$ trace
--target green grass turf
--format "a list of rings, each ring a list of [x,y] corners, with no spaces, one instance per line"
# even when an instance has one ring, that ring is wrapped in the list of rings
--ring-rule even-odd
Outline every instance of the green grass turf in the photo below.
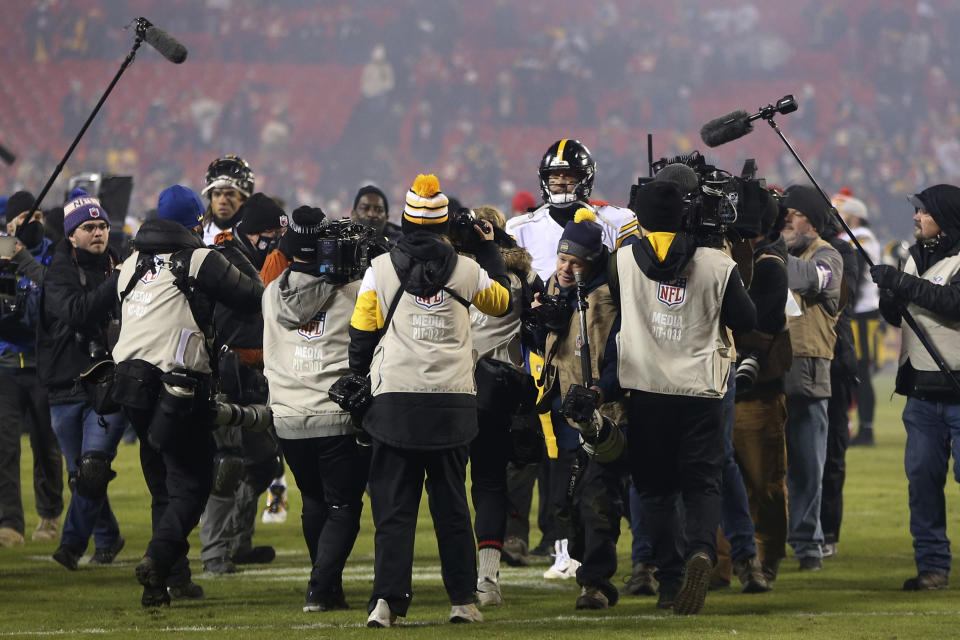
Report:
[[[447,625],[449,606],[440,581],[435,539],[424,499],[418,529],[413,602],[404,628],[378,631],[364,628],[372,575],[373,531],[367,504],[360,536],[348,566],[344,584],[351,611],[307,614],[301,612],[309,561],[299,530],[299,492],[290,484],[290,517],[285,524],[257,525],[256,543],[276,546],[279,555],[273,563],[230,576],[216,577],[201,573],[197,532],[191,536],[191,557],[196,580],[206,588],[207,599],[146,611],[139,604],[141,590],[132,572],[149,540],[149,499],[138,464],[137,447],[122,444],[116,466],[120,476],[110,486],[110,497],[128,544],[112,567],[87,566],[85,557],[78,572],[68,572],[49,558],[57,542],[31,543],[29,535],[35,525],[29,443],[24,439],[21,471],[28,531],[26,547],[0,550],[0,637],[95,636],[111,638],[324,638],[399,634],[406,638],[490,637],[495,638],[578,638],[597,633],[606,638],[703,638],[726,637],[773,638],[944,638],[960,636],[960,607],[954,591],[917,594],[900,592],[902,581],[914,574],[902,456],[904,435],[900,420],[903,398],[890,396],[891,377],[888,373],[878,381],[877,448],[850,450],[847,459],[846,510],[838,557],[826,560],[822,572],[800,574],[792,557],[785,559],[773,593],[747,596],[735,588],[710,593],[702,614],[685,619],[654,608],[654,598],[625,596],[615,608],[597,612],[575,612],[576,584],[543,581],[544,565],[501,572],[505,606],[486,610],[484,625]],[[947,489],[950,532],[958,532],[956,484],[950,479]],[[620,580],[629,574],[629,533],[625,528],[620,543]]]

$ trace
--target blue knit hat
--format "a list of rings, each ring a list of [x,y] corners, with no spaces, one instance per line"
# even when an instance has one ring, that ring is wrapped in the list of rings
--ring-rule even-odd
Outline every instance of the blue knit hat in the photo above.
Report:
[[[158,201],[158,218],[167,219],[180,223],[190,230],[202,225],[202,219],[205,211],[205,207],[199,195],[189,188],[179,185],[174,185],[161,192]]]
[[[71,192],[71,199],[64,206],[64,234],[68,237],[82,224],[90,220],[101,220],[110,225],[109,218],[99,199],[89,196],[85,191],[78,189]]]
[[[602,235],[602,228],[596,221],[595,213],[586,208],[581,208],[576,211],[573,221],[567,222],[559,242],[557,252],[572,255],[589,262],[593,262],[600,258],[604,250]]]

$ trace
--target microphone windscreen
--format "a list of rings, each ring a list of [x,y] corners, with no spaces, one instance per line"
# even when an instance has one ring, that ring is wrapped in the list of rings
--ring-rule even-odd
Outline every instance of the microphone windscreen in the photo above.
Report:
[[[709,147],[715,147],[742,137],[753,130],[753,126],[746,111],[738,110],[712,120],[705,124],[700,131],[702,141]]]
[[[682,163],[672,163],[665,166],[656,173],[654,180],[671,182],[677,185],[684,196],[699,189],[699,179],[695,171],[690,167]]]
[[[154,26],[150,26],[145,31],[143,39],[168,60],[177,64],[181,63],[187,58],[187,51],[186,47],[164,31]]]

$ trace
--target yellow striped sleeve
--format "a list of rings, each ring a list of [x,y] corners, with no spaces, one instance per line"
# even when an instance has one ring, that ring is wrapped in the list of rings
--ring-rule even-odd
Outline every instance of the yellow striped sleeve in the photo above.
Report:
[[[625,239],[631,236],[639,236],[639,225],[637,220],[634,219],[620,227],[616,242],[616,248],[620,248],[620,247]]]
[[[474,306],[483,313],[495,317],[502,315],[507,311],[509,304],[509,291],[497,282],[491,279],[485,270],[479,269],[477,293],[471,301]]]
[[[352,327],[364,331],[376,331],[383,327],[385,321],[376,291],[373,270],[369,267],[365,274],[359,290],[355,308],[350,323]]]

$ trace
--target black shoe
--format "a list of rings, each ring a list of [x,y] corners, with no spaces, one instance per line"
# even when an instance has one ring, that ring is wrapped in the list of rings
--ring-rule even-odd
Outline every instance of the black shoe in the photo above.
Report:
[[[949,582],[948,576],[944,574],[933,572],[925,571],[919,573],[916,577],[906,580],[901,588],[905,591],[916,591],[939,590],[948,588]]]
[[[74,571],[78,570],[78,562],[81,556],[82,555],[61,544],[52,555],[53,559],[69,570]]]
[[[156,607],[169,605],[171,598],[152,558],[145,556],[137,566],[135,572],[138,581],[144,588],[141,600],[142,607]]]
[[[195,583],[191,580],[184,584],[173,586],[167,586],[167,592],[172,600],[191,599],[189,600],[199,600],[205,597],[204,589],[199,585]]]
[[[530,565],[530,559],[527,553],[527,543],[519,537],[512,536],[505,539],[503,544],[501,557],[508,565],[514,567]]]
[[[117,540],[109,547],[96,549],[90,560],[90,564],[99,564],[104,565],[112,563],[118,554],[125,546],[125,540],[123,536],[118,536]]]
[[[654,569],[644,563],[638,563],[633,566],[632,575],[625,582],[625,586],[623,592],[628,595],[647,595],[652,596],[657,594],[658,583],[654,575]]]
[[[768,583],[772,584],[777,578],[779,566],[781,562],[782,558],[780,558],[773,561],[764,560],[761,564],[762,572]]]
[[[698,613],[703,607],[713,571],[713,563],[705,553],[699,551],[687,561],[684,573],[683,583],[674,600],[674,612],[679,615],[690,615]]]
[[[347,610],[350,608],[342,591],[336,594],[323,596],[308,591],[303,608],[303,612],[321,612],[337,610]]]
[[[658,599],[656,604],[657,608],[664,609],[672,609],[679,588],[675,586],[665,586],[662,582],[659,586],[659,592]]]
[[[226,558],[214,558],[203,562],[204,571],[210,573],[217,575],[231,574],[238,572],[237,568],[233,562]]]
[[[271,562],[275,559],[276,555],[274,548],[270,546],[256,546],[244,552],[235,553],[232,559],[233,563],[238,564],[266,564]]]
[[[529,555],[545,558],[550,558],[554,550],[554,541],[543,538],[534,548],[530,550]]]
[[[818,571],[823,569],[822,559],[820,557],[812,556],[807,556],[799,559],[799,564],[798,571]]]
[[[868,429],[861,428],[855,437],[851,439],[848,446],[853,447],[857,446],[874,447],[875,445],[873,429],[872,428]]]

